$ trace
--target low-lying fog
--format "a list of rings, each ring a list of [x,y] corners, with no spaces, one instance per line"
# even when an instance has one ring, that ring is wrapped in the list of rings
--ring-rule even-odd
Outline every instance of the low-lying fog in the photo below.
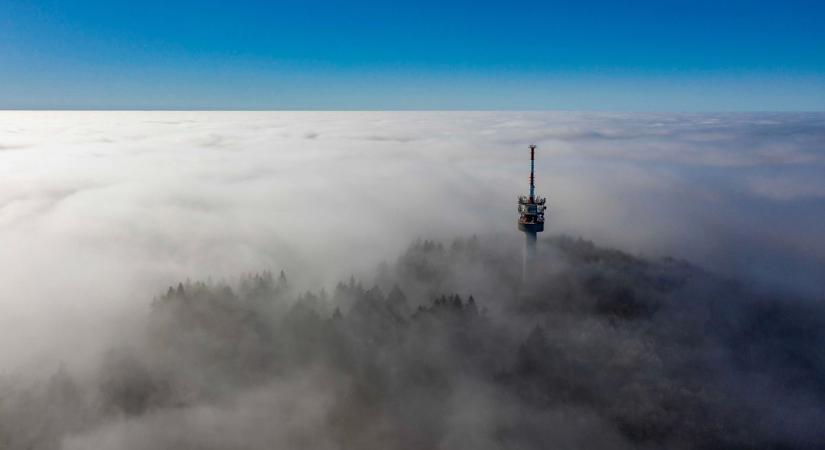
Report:
[[[285,270],[295,297],[305,290],[333,292],[337,282],[354,276],[370,288],[380,262],[394,263],[417,238],[450,242],[473,235],[502,255],[517,252],[522,239],[515,227],[516,196],[527,191],[529,143],[537,144],[537,187],[550,206],[546,236],[569,235],[651,259],[667,256],[684,259],[719,276],[738,280],[754,295],[774,295],[804,303],[821,302],[825,286],[825,115],[817,113],[673,114],[466,112],[0,112],[0,362],[0,377],[48,378],[63,365],[74,377],[95,379],[109,349],[145,339],[151,300],[185,279],[232,283],[244,273]],[[320,404],[299,405],[299,428],[323,427],[327,402],[335,406],[341,386],[330,385],[323,370],[313,366],[298,380],[277,378],[238,394],[236,409],[223,410],[229,424],[273,414],[279,401],[292,402],[289,390],[329,386],[315,397]],[[163,421],[179,419],[196,429],[213,420],[212,403],[195,399],[196,412],[163,411],[131,426],[97,416],[56,441],[62,445],[137,448],[138,436],[156,435]],[[396,432],[390,441],[368,437],[344,445],[332,431],[319,443],[263,435],[242,445],[261,449],[274,442],[293,447],[341,447],[426,448],[435,444]],[[493,390],[487,381],[471,380],[451,398],[485,408],[498,397],[508,410],[521,411],[522,404]],[[596,408],[582,415],[600,430],[598,446],[616,447],[635,431],[603,425],[602,410]],[[448,420],[483,422],[479,425],[458,424],[459,435],[447,430],[438,445],[453,449],[467,427],[496,428],[499,418],[457,415]],[[477,301],[495,317],[506,297],[482,298],[497,289],[493,282],[471,274],[461,279],[478,284]],[[509,316],[498,325],[524,330],[509,335],[517,343],[531,331],[529,325]],[[545,410],[547,422],[569,427],[563,411]],[[564,445],[582,444],[573,430],[559,438]],[[782,436],[765,433],[770,442],[787,443]],[[171,437],[154,443],[162,447],[178,441]],[[412,282],[400,275],[393,281],[409,287]],[[255,389],[268,392],[255,404]],[[416,298],[412,307],[433,299]],[[187,444],[204,447],[205,438]],[[813,413],[804,416],[813,422],[821,417]],[[239,448],[239,440],[222,443]],[[516,443],[530,449],[534,442]]]

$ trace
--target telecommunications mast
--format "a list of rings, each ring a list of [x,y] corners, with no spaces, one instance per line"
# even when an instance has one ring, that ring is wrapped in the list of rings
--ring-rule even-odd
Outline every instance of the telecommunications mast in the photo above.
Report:
[[[520,196],[518,200],[518,229],[525,233],[525,242],[523,266],[523,279],[526,284],[529,279],[535,264],[537,233],[544,231],[545,214],[546,206],[546,198],[537,197],[535,193],[535,153],[536,145],[530,145],[530,161],[529,196]]]

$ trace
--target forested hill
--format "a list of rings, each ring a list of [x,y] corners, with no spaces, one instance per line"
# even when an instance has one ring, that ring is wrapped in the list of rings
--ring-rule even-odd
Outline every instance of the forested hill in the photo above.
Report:
[[[284,272],[247,275],[232,284],[185,281],[153,300],[144,339],[111,349],[92,378],[61,369],[45,383],[24,386],[6,379],[0,404],[0,448],[243,448],[371,449],[718,448],[804,448],[825,442],[825,314],[819,305],[802,299],[753,293],[741,284],[719,278],[678,259],[648,260],[578,239],[556,237],[541,241],[539,269],[529,286],[522,285],[520,251],[474,237],[447,243],[417,240],[392,264],[381,264],[371,280],[348,279],[329,290],[296,291]]]

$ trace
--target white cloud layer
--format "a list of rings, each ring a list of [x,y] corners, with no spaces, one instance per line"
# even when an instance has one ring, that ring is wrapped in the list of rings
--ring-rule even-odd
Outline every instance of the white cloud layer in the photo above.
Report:
[[[537,184],[550,203],[549,233],[568,233],[633,252],[682,257],[764,287],[779,286],[807,294],[825,291],[825,114],[670,114],[433,112],[0,112],[0,323],[4,371],[48,360],[53,354],[89,359],[107,346],[100,336],[132,333],[152,296],[183,277],[232,277],[244,271],[285,269],[299,284],[327,283],[372,269],[381,259],[392,258],[415,237],[449,237],[473,234],[515,235],[515,197],[526,190],[528,143],[539,144]]]

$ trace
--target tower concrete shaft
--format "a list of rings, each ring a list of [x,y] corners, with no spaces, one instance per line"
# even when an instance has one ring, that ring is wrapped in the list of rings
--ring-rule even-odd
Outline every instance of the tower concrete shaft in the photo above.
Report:
[[[523,268],[522,279],[525,284],[529,282],[533,277],[534,270],[536,263],[535,261],[537,249],[537,232],[525,232],[525,239],[523,255]]]

